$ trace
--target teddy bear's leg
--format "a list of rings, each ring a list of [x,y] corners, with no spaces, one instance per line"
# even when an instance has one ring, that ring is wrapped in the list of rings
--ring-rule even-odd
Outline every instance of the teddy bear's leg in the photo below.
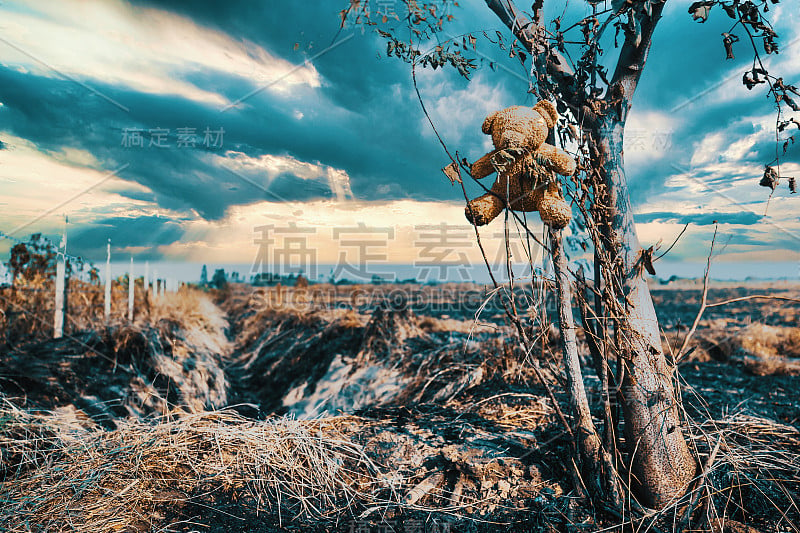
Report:
[[[540,146],[534,154],[536,159],[541,165],[550,170],[564,176],[571,176],[576,171],[576,164],[574,158],[566,152],[554,146],[545,143]]]
[[[495,172],[495,168],[492,164],[492,159],[497,152],[497,149],[485,155],[473,163],[470,170],[473,177],[477,179],[480,179],[489,175]]]
[[[538,208],[542,222],[555,229],[560,229],[566,226],[569,222],[571,218],[571,208],[562,195],[557,181],[552,181],[540,191],[535,192],[541,195],[538,201]]]
[[[482,226],[488,224],[502,212],[504,205],[503,200],[494,193],[490,192],[468,202],[465,212],[466,217],[469,222],[477,226]]]

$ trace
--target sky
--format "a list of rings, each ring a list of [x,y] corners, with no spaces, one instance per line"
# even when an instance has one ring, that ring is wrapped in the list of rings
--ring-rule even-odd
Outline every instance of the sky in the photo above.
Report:
[[[36,231],[57,238],[68,216],[68,252],[101,264],[110,238],[114,260],[176,264],[243,265],[243,270],[289,270],[319,265],[315,276],[383,275],[414,264],[423,276],[470,277],[485,267],[470,227],[466,224],[463,194],[439,170],[449,161],[419,105],[408,64],[386,56],[384,39],[362,26],[338,27],[344,1],[262,2],[75,0],[23,2],[4,0],[0,12],[0,231],[21,239]],[[718,261],[723,277],[800,277],[800,195],[791,195],[784,181],[767,204],[769,190],[757,185],[765,163],[775,157],[775,113],[761,86],[749,92],[740,81],[752,58],[744,39],[735,45],[736,59],[726,60],[719,33],[727,31],[730,20],[717,8],[704,25],[692,21],[687,2],[668,0],[626,127],[625,162],[641,244],[668,247],[688,222],[688,229],[659,267],[659,276],[702,274],[716,220],[719,224]],[[473,161],[490,149],[490,139],[479,131],[485,115],[509,105],[531,104],[529,67],[482,37],[477,41],[479,67],[468,82],[451,69],[418,71],[418,86],[428,112],[447,146]],[[800,17],[794,1],[785,0],[770,12],[783,52],[768,58],[770,71],[800,86]],[[461,0],[447,34],[508,32],[480,0]],[[504,223],[500,219],[480,231],[491,264],[502,267]],[[781,174],[800,177],[800,142],[781,158]],[[565,18],[579,19],[589,8],[585,2],[571,2]],[[525,260],[526,249],[520,239],[511,246],[516,261]],[[369,0],[371,10],[392,9],[392,0]],[[0,259],[5,260],[13,241],[0,239]],[[563,9],[563,3],[549,2],[550,11]],[[477,196],[478,187],[468,183],[468,195]],[[537,215],[531,225],[543,233]]]

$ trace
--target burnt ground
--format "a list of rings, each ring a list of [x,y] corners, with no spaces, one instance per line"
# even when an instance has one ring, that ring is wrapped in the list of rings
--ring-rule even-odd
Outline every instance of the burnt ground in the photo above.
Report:
[[[615,516],[575,506],[566,463],[571,445],[532,366],[539,367],[549,386],[559,392],[557,337],[545,339],[542,353],[533,359],[522,356],[508,339],[509,325],[495,313],[487,325],[475,327],[470,308],[438,306],[427,315],[424,306],[413,311],[348,304],[347,292],[335,309],[299,310],[291,307],[256,309],[249,289],[241,287],[215,297],[229,320],[230,353],[214,354],[192,342],[188,324],[163,322],[152,328],[99,330],[56,341],[41,341],[19,345],[0,353],[0,392],[38,410],[73,406],[110,430],[118,418],[130,416],[146,419],[172,405],[191,404],[207,410],[232,405],[243,415],[261,420],[273,414],[295,416],[313,411],[316,416],[351,412],[357,421],[349,436],[389,472],[403,474],[406,496],[427,482],[435,486],[412,506],[372,509],[356,506],[348,513],[312,520],[294,520],[274,508],[257,510],[225,493],[189,497],[183,505],[166,508],[152,530],[173,522],[172,531],[361,531],[451,531],[455,532],[593,530],[617,524]],[[765,300],[752,300],[709,309],[697,330],[695,352],[680,366],[685,410],[693,420],[723,419],[733,414],[768,419],[800,430],[800,387],[795,340],[800,304]],[[676,346],[695,316],[701,294],[697,289],[654,289],[653,295],[668,338]],[[775,523],[768,508],[738,512],[737,519],[768,531]],[[710,291],[711,302],[766,292],[762,289],[735,288]],[[586,377],[590,397],[598,397],[597,381],[589,370]],[[769,342],[761,354],[751,338]],[[786,288],[775,293],[796,297],[798,292]],[[556,392],[561,408],[566,410],[566,400]],[[316,397],[339,399],[316,403]]]

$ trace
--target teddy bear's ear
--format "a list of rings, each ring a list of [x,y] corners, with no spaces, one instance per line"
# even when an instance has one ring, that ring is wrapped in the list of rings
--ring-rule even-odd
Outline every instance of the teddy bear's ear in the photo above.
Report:
[[[497,116],[499,112],[495,111],[486,117],[482,125],[482,132],[485,134],[491,134],[491,131],[494,120]]]
[[[559,116],[555,105],[548,101],[544,100],[538,102],[534,107],[545,120],[545,121],[550,129],[558,122]]]

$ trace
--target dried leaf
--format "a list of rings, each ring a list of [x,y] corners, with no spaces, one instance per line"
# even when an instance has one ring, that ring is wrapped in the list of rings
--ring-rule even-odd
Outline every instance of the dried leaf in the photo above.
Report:
[[[706,0],[704,1],[695,2],[689,7],[688,11],[692,16],[693,20],[699,20],[700,23],[703,23],[707,20],[709,12],[714,3],[715,2]]]
[[[757,6],[749,0],[737,6],[740,14],[742,18],[742,22],[748,23],[754,25],[759,24],[759,12]]]
[[[766,165],[765,168],[764,173],[759,183],[760,186],[767,187],[774,191],[778,184],[779,180],[779,176],[777,172],[772,166]]]
[[[766,53],[769,54],[775,53],[776,54],[779,52],[777,44],[774,40],[774,37],[770,35],[765,35],[763,39],[763,46]]]
[[[736,35],[727,33],[722,33],[723,39],[723,44],[726,51],[726,59],[734,59],[733,49],[732,47],[733,43],[737,42],[739,39]]]
[[[765,81],[759,77],[759,73],[766,75],[766,72],[761,69],[756,68],[751,71],[746,71],[743,76],[743,83],[750,91],[756,85],[765,83]]]
[[[730,18],[735,19],[737,18],[736,8],[736,4],[722,4],[722,6],[725,11]]]
[[[653,257],[654,247],[652,246],[647,249],[641,251],[642,257],[642,263],[646,271],[651,275],[657,275],[653,265]]]
[[[452,184],[459,183],[463,183],[460,175],[460,170],[458,166],[455,162],[451,162],[451,163],[442,169],[443,172]]]
[[[789,188],[792,194],[794,194],[797,192],[796,183],[796,178],[791,176],[788,180]]]

